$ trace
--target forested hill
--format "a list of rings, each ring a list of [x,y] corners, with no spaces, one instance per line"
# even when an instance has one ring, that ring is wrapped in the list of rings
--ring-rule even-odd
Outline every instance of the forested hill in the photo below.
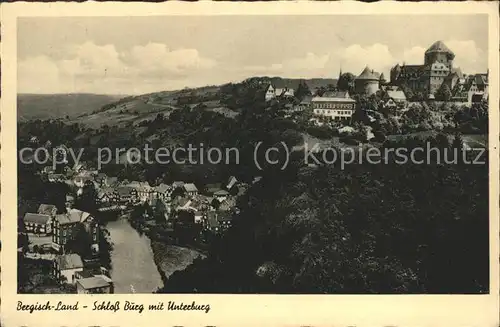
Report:
[[[87,94],[52,94],[48,95],[34,94],[19,94],[17,100],[18,118],[21,122],[33,119],[43,119],[67,118],[68,123],[80,123],[92,127],[97,128],[104,124],[111,125],[117,125],[124,121],[130,121],[148,118],[151,113],[163,112],[167,113],[171,110],[187,105],[204,104],[208,109],[222,112],[231,115],[229,106],[222,101],[223,95],[220,91],[231,85],[238,85],[243,84],[247,81],[253,81],[258,80],[265,83],[273,83],[276,87],[297,89],[300,82],[304,81],[311,90],[336,86],[337,80],[317,78],[311,79],[293,79],[277,77],[252,77],[240,83],[229,83],[217,86],[209,86],[194,88],[186,88],[181,90],[163,91],[135,96]]]

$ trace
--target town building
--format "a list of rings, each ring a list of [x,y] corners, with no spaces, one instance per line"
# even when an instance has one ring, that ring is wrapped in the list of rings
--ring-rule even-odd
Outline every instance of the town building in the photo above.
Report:
[[[184,189],[184,190],[186,194],[186,195],[190,196],[194,196],[198,194],[198,190],[196,186],[192,183],[187,183],[183,185]]]
[[[38,214],[47,215],[53,217],[55,216],[57,212],[57,208],[55,205],[47,204],[41,204],[38,209]]]
[[[329,118],[335,120],[346,120],[350,119],[353,114],[355,109],[356,101],[350,97],[348,92],[325,92],[321,97],[319,96],[313,97],[311,103],[312,110],[314,115],[318,117],[322,117]]]
[[[65,247],[68,242],[79,230],[79,228],[83,228],[86,233],[90,236],[91,244],[91,249],[94,254],[99,253],[99,225],[93,216],[86,212],[75,209],[69,209],[67,213],[58,215],[56,215],[53,225],[52,246],[55,250],[65,252]]]
[[[77,290],[78,294],[114,294],[114,288],[113,281],[108,277],[104,275],[99,275],[85,278],[80,278],[76,280]]]
[[[374,94],[379,90],[380,84],[380,79],[381,75],[373,70],[366,66],[359,76],[355,79],[354,83],[354,87],[355,93],[359,94],[363,94],[368,96]]]
[[[134,181],[126,185],[127,186],[134,188],[136,190],[138,199],[142,202],[152,201],[155,192],[154,188],[151,187],[148,182],[142,182]]]
[[[217,213],[215,212],[207,212],[204,219],[204,227],[203,225],[204,230],[209,231],[213,233],[217,233],[221,232],[221,225],[217,218]]]
[[[118,197],[118,201],[122,203],[132,203],[136,202],[138,198],[137,191],[135,188],[128,186],[119,186],[116,190],[117,195]]]
[[[299,104],[295,106],[297,112],[298,111],[305,111],[310,109],[311,108],[312,98],[311,96],[306,96],[301,100]]]
[[[184,182],[182,181],[175,181],[172,183],[172,187],[174,190],[179,188],[183,188],[184,186]]]
[[[107,187],[108,188],[101,189],[98,191],[97,196],[97,202],[102,205],[117,203],[119,199],[117,192],[113,188]]]
[[[157,198],[164,201],[170,201],[172,191],[172,187],[169,185],[162,183],[153,188]]]
[[[65,180],[65,176],[62,174],[49,174],[48,177],[49,182],[63,182]]]
[[[289,98],[294,97],[294,89],[283,84],[285,83],[276,82],[273,84],[271,83],[266,86],[264,98],[265,96],[265,101],[269,101],[276,98],[283,97],[288,97]]]
[[[66,281],[66,283],[75,284],[76,273],[83,271],[84,267],[81,257],[77,254],[71,253],[73,254],[66,254],[57,256],[53,262],[53,269],[55,277],[59,279],[59,278],[64,277]]]
[[[93,178],[91,176],[79,175],[80,176],[76,176],[73,181],[74,181],[74,185],[78,187],[78,188],[82,188],[89,183],[91,183],[93,182]]]
[[[104,173],[98,173],[98,174],[94,176],[94,181],[100,186],[98,187],[102,187],[106,186],[106,184],[108,176]]]
[[[46,214],[30,213],[26,213],[23,219],[24,226],[27,233],[39,235],[46,235],[52,233],[52,217]]]
[[[219,190],[215,192],[214,191],[213,196],[220,201],[224,200],[229,196],[229,192],[225,190]]]
[[[403,91],[401,90],[387,90],[384,97],[384,102],[383,106],[386,108],[393,109],[402,109],[406,108],[407,104],[407,100],[405,95]]]

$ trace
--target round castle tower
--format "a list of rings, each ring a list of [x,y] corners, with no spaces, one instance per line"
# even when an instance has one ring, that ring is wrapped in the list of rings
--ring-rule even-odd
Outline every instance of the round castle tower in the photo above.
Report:
[[[370,95],[375,93],[379,88],[380,79],[380,75],[373,70],[366,66],[359,76],[355,80],[355,89],[356,93],[361,94]]]

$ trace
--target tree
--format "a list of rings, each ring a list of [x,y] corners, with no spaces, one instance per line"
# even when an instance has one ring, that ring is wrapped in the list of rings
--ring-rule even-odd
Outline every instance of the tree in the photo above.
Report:
[[[157,201],[153,211],[153,215],[155,219],[155,220],[158,224],[165,223],[165,219],[166,207],[163,201],[159,200]]]
[[[82,194],[76,199],[75,204],[75,208],[79,209],[79,210],[87,212],[96,216],[98,207],[97,204],[97,192],[93,183],[89,182],[84,185],[82,190]]]
[[[410,87],[409,88],[407,84],[402,84],[400,87],[400,88],[404,93],[406,98],[411,101],[414,97],[414,94]]]
[[[185,191],[183,187],[176,187],[172,192],[171,196],[173,199],[179,196],[179,197],[183,197],[185,195]]]
[[[92,242],[91,237],[89,233],[85,229],[82,225],[80,225],[74,229],[70,239],[68,241],[65,246],[67,251],[70,253],[74,253],[78,254],[81,258],[90,258],[92,255],[92,248],[91,250]]]
[[[211,202],[211,206],[216,210],[218,210],[220,206],[220,204],[219,199],[218,201],[215,197]]]
[[[345,73],[340,76],[338,81],[337,82],[337,88],[341,91],[347,91],[351,93],[353,91],[355,76],[351,73]]]
[[[295,93],[296,98],[300,100],[302,100],[304,97],[312,95],[312,94],[308,86],[305,82],[304,80],[301,80]]]
[[[435,96],[436,100],[443,101],[450,101],[452,97],[452,93],[447,83],[442,83],[440,87],[435,94]]]

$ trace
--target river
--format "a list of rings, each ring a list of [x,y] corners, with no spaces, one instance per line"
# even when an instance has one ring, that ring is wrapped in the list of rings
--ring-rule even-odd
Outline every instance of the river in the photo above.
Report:
[[[145,235],[140,235],[136,230],[131,227],[126,219],[117,219],[119,220],[107,222],[106,227],[110,233],[111,240],[114,246],[111,255],[112,265],[111,276],[114,282],[115,289],[115,293],[121,294],[140,293],[151,293],[163,285],[161,277],[155,264],[150,239]]]

